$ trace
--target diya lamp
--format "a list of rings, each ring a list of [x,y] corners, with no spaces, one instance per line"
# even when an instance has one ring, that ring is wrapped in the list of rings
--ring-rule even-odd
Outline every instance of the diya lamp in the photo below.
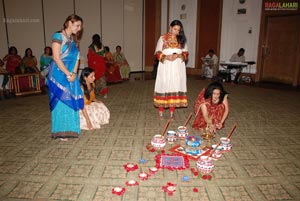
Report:
[[[125,191],[126,189],[123,187],[115,187],[113,188],[112,189],[112,194],[118,195],[118,196],[122,195]]]
[[[152,175],[156,173],[158,170],[159,169],[155,167],[151,167],[150,169],[149,167],[149,174],[153,174]]]
[[[147,180],[149,176],[150,175],[145,172],[140,172],[142,173],[139,173],[138,177],[142,180]]]
[[[138,182],[134,180],[130,180],[126,182],[126,185],[129,186],[135,186],[139,185],[139,182]]]

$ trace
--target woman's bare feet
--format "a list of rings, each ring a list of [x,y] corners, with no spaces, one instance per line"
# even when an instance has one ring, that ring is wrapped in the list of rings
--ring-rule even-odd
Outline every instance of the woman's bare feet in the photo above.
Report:
[[[163,112],[161,111],[159,111],[159,116],[160,120],[164,120]]]
[[[173,120],[174,120],[174,112],[170,112],[170,119]]]

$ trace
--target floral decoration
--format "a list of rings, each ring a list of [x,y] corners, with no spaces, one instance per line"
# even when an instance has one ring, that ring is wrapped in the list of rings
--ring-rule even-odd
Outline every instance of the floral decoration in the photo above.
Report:
[[[116,187],[112,188],[112,194],[114,194],[120,196],[123,194],[124,194],[124,193],[126,189],[123,187]]]
[[[124,169],[128,172],[137,170],[138,169],[138,165],[136,164],[130,163],[125,164],[123,165]]]
[[[168,182],[166,186],[162,186],[162,190],[167,193],[168,193],[169,197],[170,195],[171,197],[176,190],[176,184],[174,184],[170,182]]]
[[[142,173],[139,173],[138,177],[142,180],[147,180],[148,179],[150,175],[145,172],[140,172]]]
[[[129,186],[138,186],[139,184],[139,182],[134,180],[130,180],[126,182],[126,185]]]

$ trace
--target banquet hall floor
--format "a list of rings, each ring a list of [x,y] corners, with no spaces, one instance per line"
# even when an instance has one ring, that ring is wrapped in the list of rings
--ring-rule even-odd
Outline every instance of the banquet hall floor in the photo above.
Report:
[[[154,85],[154,80],[141,78],[114,85],[109,85],[108,99],[101,99],[109,109],[111,113],[110,123],[97,130],[83,131],[78,139],[71,139],[66,142],[50,138],[51,121],[47,94],[5,99],[0,101],[0,200],[7,201],[36,200],[34,201],[54,200],[103,201],[108,200],[137,201],[177,201],[208,200],[212,201],[233,200],[252,200],[256,201],[287,200],[300,200],[300,93],[296,90],[287,90],[241,85],[224,84],[225,89],[229,92],[230,113],[224,129],[217,133],[216,138],[210,143],[216,143],[220,138],[227,135],[234,123],[238,125],[231,138],[233,147],[231,151],[223,154],[221,158],[214,162],[215,167],[210,181],[201,179],[192,173],[191,168],[195,168],[197,163],[193,160],[189,160],[190,167],[183,170],[176,170],[160,169],[146,180],[142,180],[137,176],[141,171],[149,172],[149,168],[156,166],[155,156],[159,152],[150,152],[146,147],[154,135],[161,132],[167,120],[167,112],[164,120],[160,120],[152,102]],[[201,89],[209,84],[209,80],[200,80],[189,76],[188,81],[188,91],[189,107],[176,110],[174,119],[170,124],[167,130],[176,130],[178,126],[184,123],[189,113],[193,111],[193,103]],[[174,184],[177,190],[170,196],[161,189],[169,183]],[[112,188],[119,186],[125,188],[124,194],[120,196],[112,194]],[[127,172],[123,166],[128,163],[138,164],[138,170]],[[192,130],[191,126],[194,116],[187,126],[190,135],[199,135],[200,133]],[[179,143],[185,143],[179,140],[174,144],[167,144],[165,148],[166,153],[171,154],[169,149]],[[130,180],[138,180],[139,186],[129,186],[125,184]],[[188,177],[190,181],[183,181],[184,176]],[[141,159],[145,159],[146,163],[141,163]]]

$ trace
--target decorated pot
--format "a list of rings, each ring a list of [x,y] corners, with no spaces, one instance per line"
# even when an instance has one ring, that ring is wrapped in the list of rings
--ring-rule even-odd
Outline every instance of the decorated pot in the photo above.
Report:
[[[177,136],[176,138],[176,132],[171,130],[169,131],[167,131],[167,141],[172,144],[175,140],[176,141]]]
[[[232,146],[232,145],[230,141],[231,140],[225,137],[222,137],[221,139],[220,137],[221,145],[223,148],[223,150],[230,150]]]
[[[188,132],[186,127],[184,126],[179,126],[177,132],[177,137],[181,139],[185,139],[188,135]]]
[[[165,140],[164,136],[160,135],[156,135],[152,138],[151,142],[151,146],[152,145],[154,149],[159,150],[164,148],[166,144],[166,140]]]
[[[205,156],[201,156],[199,160],[196,163],[197,168],[200,173],[203,174],[210,174],[214,169],[214,164],[213,162],[209,157]]]

